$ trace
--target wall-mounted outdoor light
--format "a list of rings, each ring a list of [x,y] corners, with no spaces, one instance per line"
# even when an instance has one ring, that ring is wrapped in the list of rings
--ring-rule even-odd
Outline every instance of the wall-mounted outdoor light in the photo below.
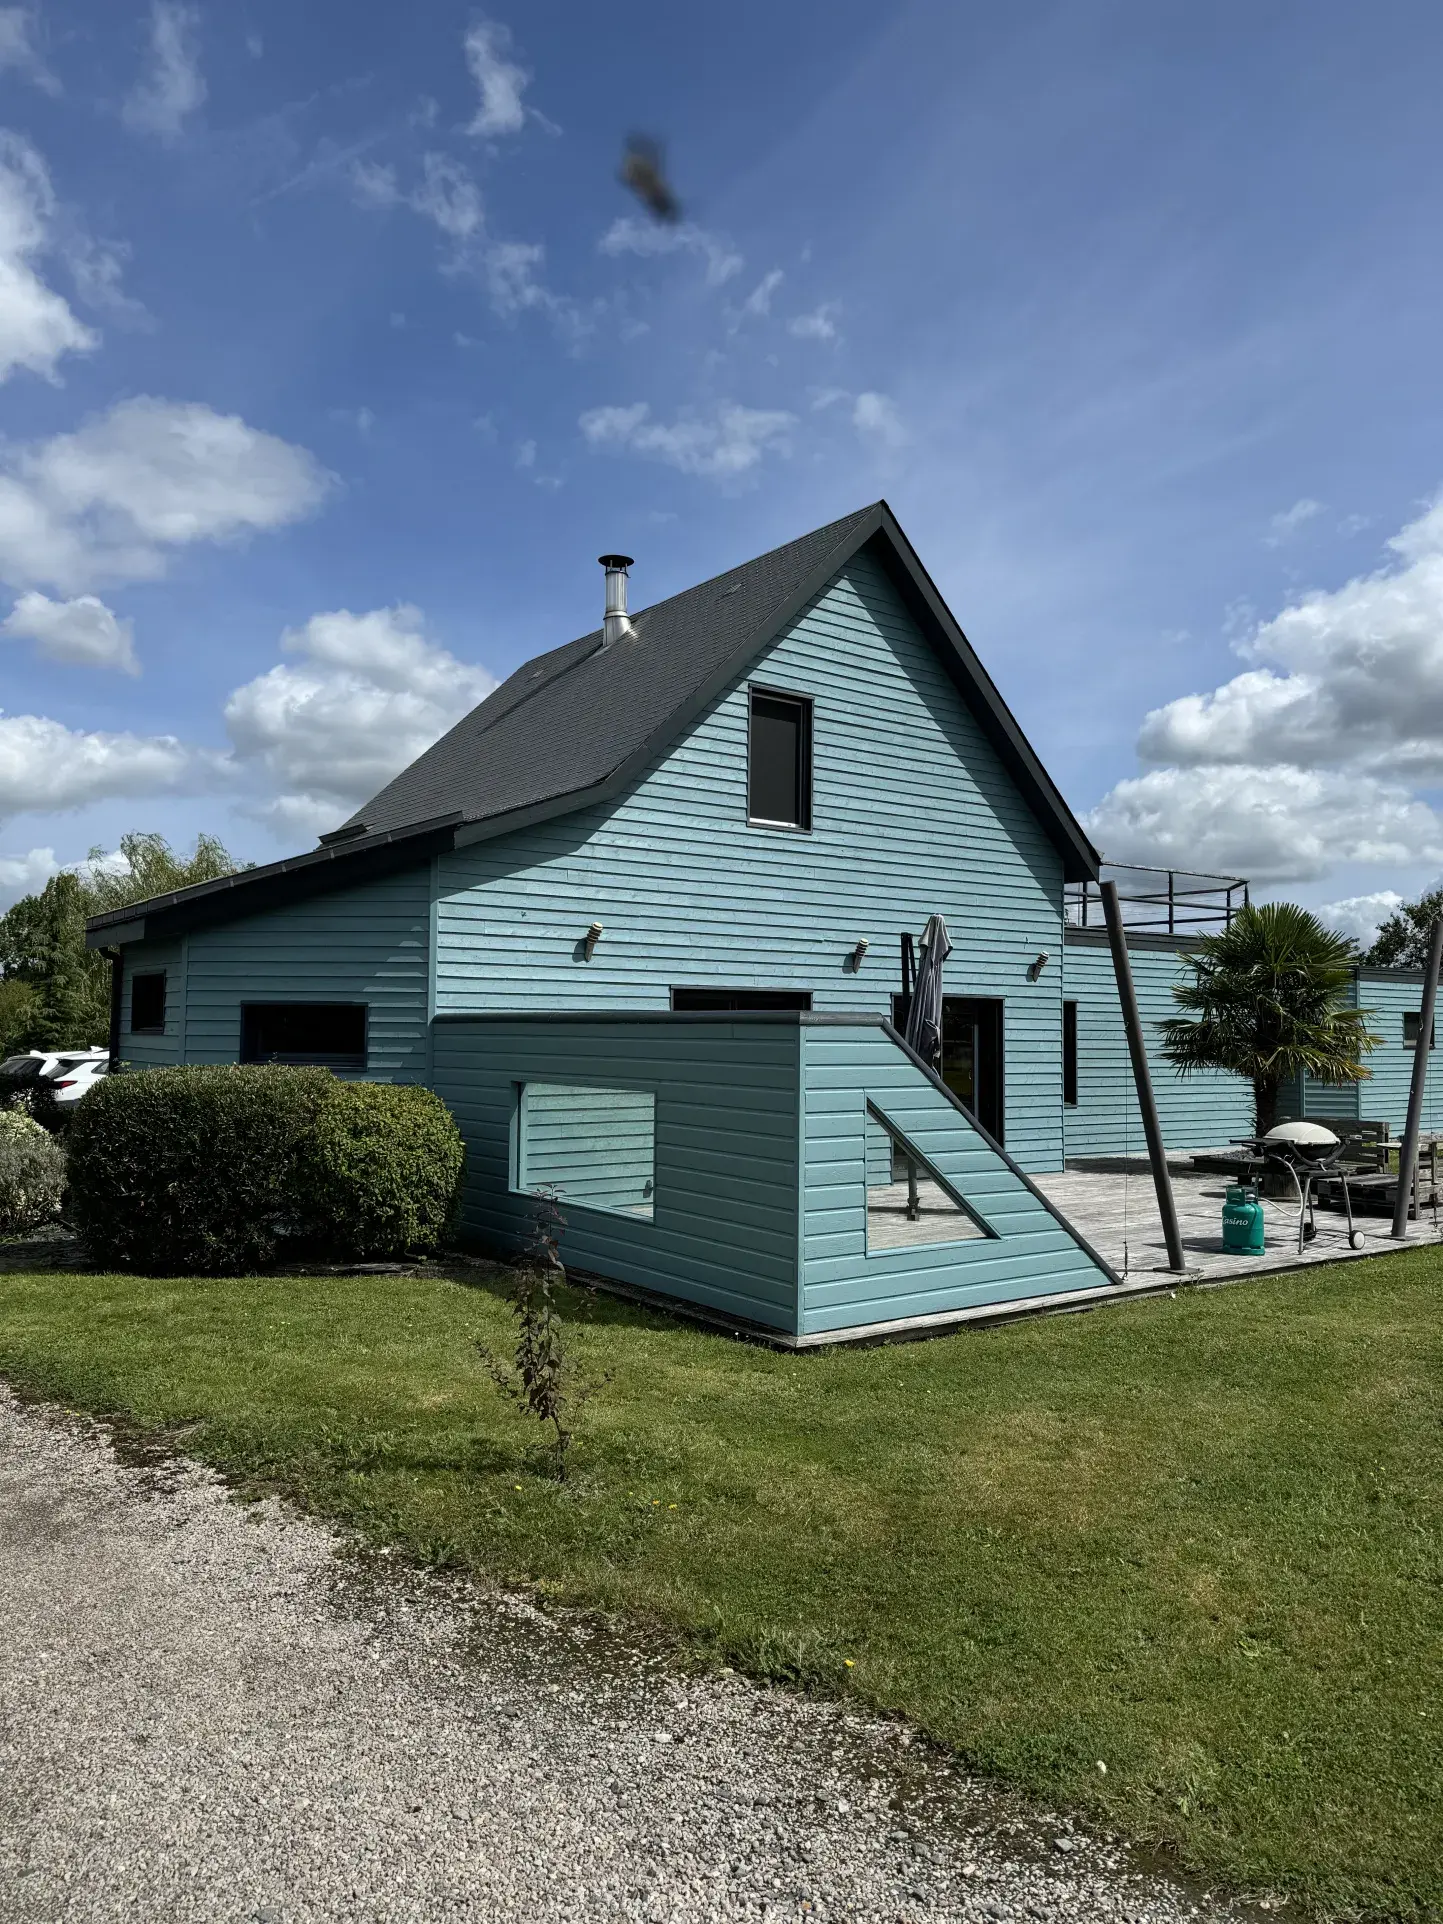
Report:
[[[850,962],[851,968],[854,973],[860,970],[863,960],[869,948],[869,942],[867,938],[859,938],[850,955]]]
[[[1041,952],[1026,970],[1027,978],[1030,982],[1036,982],[1050,959],[1049,952]]]
[[[599,920],[590,924],[582,943],[584,958],[588,963],[592,959],[596,946],[604,931],[603,925]]]

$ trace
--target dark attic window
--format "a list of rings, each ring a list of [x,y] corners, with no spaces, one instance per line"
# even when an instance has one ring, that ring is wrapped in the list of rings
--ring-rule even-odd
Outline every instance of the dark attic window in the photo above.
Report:
[[[241,1062],[324,1066],[336,1069],[364,1069],[367,1065],[367,1004],[288,1003],[251,1003],[242,1005]]]
[[[165,1027],[166,995],[166,971],[147,971],[135,974],[131,979],[131,1032],[142,1034],[163,1034]]]
[[[755,824],[810,829],[812,776],[812,703],[808,699],[754,688],[750,691],[748,819]]]

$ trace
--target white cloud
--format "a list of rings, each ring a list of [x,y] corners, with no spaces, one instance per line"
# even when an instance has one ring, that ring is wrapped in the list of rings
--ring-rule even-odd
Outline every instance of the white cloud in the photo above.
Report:
[[[0,914],[23,896],[40,891],[59,868],[53,847],[33,848],[24,855],[0,855]]]
[[[200,70],[194,35],[199,23],[198,11],[175,0],[153,0],[150,21],[150,69],[125,100],[122,115],[125,125],[133,131],[169,141],[180,137],[186,119],[204,103],[208,90]]]
[[[838,332],[834,316],[841,310],[837,302],[823,302],[812,312],[793,317],[788,323],[788,332],[796,338],[830,342],[836,340]]]
[[[594,321],[569,297],[557,294],[543,283],[537,271],[545,259],[545,248],[539,243],[499,242],[486,248],[482,261],[482,271],[492,310],[502,319],[511,320],[524,312],[537,311],[547,316],[561,338],[575,344],[590,332]]]
[[[522,470],[534,469],[537,458],[537,442],[529,438],[518,443],[514,455],[515,466]]]
[[[790,431],[796,424],[795,416],[785,411],[748,409],[732,403],[719,403],[710,419],[684,414],[669,424],[653,420],[646,402],[623,406],[605,406],[586,411],[578,420],[583,435],[592,446],[625,449],[661,460],[685,473],[719,479],[733,479],[755,466],[767,451],[788,454]]]
[[[114,668],[133,676],[141,671],[134,652],[132,623],[119,618],[103,601],[89,594],[66,601],[56,601],[35,590],[22,595],[0,628],[6,636],[35,641],[39,653],[53,660],[82,665]]]
[[[486,281],[493,309],[505,319],[531,308],[550,305],[555,299],[538,279],[535,271],[544,260],[545,248],[539,243],[504,242],[487,249],[485,260]]]
[[[358,204],[369,209],[384,210],[402,203],[403,197],[399,189],[396,171],[393,166],[358,159],[353,161],[350,176],[355,197]]]
[[[524,124],[526,111],[522,96],[532,77],[528,71],[507,57],[513,40],[509,29],[500,23],[483,18],[471,26],[464,38],[466,61],[480,93],[480,103],[467,131],[473,135],[487,137],[520,132]]]
[[[405,605],[358,614],[343,610],[320,614],[283,637],[283,650],[301,660],[277,666],[231,693],[224,715],[239,763],[279,791],[256,810],[280,833],[319,833],[335,826],[487,695],[497,682],[485,669],[462,662],[426,638],[420,610]]]
[[[1319,919],[1339,933],[1352,938],[1364,949],[1370,948],[1382,923],[1403,905],[1405,898],[1395,890],[1382,890],[1323,904],[1315,910]]]
[[[589,331],[591,323],[574,301],[549,289],[539,274],[546,254],[542,244],[513,241],[485,241],[484,202],[479,188],[465,169],[440,153],[427,153],[423,160],[423,182],[413,190],[403,190],[394,167],[357,160],[350,173],[357,204],[378,211],[402,206],[435,224],[451,243],[444,265],[447,274],[474,274],[485,288],[493,313],[509,321],[526,312],[539,312],[552,321],[561,337],[576,341]]]
[[[0,382],[22,367],[55,381],[57,362],[67,353],[92,351],[100,338],[77,318],[66,301],[43,282],[33,263],[53,247],[53,227],[57,206],[45,162],[30,144],[14,133],[0,132]]]
[[[1301,767],[1355,767],[1377,775],[1436,780],[1443,776],[1443,501],[1442,497],[1388,543],[1394,559],[1380,571],[1355,578],[1336,591],[1313,591],[1257,627],[1236,646],[1243,657],[1259,664],[1209,693],[1185,695],[1146,715],[1138,744],[1143,760],[1164,763],[1288,763]]]
[[[483,204],[479,189],[466,170],[439,153],[429,152],[423,156],[423,183],[408,200],[416,212],[429,219],[444,233],[457,242],[469,240],[483,225]]]
[[[628,254],[651,257],[678,252],[689,252],[705,261],[705,277],[708,285],[720,286],[740,271],[745,261],[728,242],[690,222],[668,225],[631,216],[619,217],[600,239],[599,251],[612,257]]]
[[[1400,865],[1443,864],[1443,824],[1433,810],[1402,787],[1355,774],[1286,767],[1205,766],[1157,769],[1119,783],[1084,820],[1091,837],[1110,862],[1149,864],[1245,876],[1261,881],[1296,882],[1321,878],[1341,862]]]
[[[1288,509],[1272,516],[1269,526],[1271,531],[1265,538],[1266,545],[1276,547],[1286,542],[1306,524],[1324,512],[1324,504],[1311,498],[1301,498]]]
[[[766,317],[770,315],[773,296],[784,278],[783,269],[773,269],[765,275],[742,304],[740,312],[744,316],[754,318]]]
[[[0,7],[0,72],[16,71],[47,93],[56,94],[60,92],[59,83],[46,65],[36,46],[37,16],[33,8],[18,6]]]
[[[74,730],[44,716],[0,714],[0,818],[26,812],[51,812],[76,808],[104,799],[199,791],[213,786],[223,775],[223,758],[170,737]]]
[[[858,432],[888,448],[897,448],[905,444],[908,437],[895,405],[890,398],[877,392],[867,391],[857,395],[852,409],[852,422]]]
[[[156,577],[165,571],[168,549],[202,541],[221,541],[282,527],[315,509],[331,481],[309,452],[205,406],[141,396],[123,402],[71,433],[4,451],[0,458],[0,577],[20,588],[47,585],[71,594],[103,582]]]
[[[432,222],[459,247],[480,232],[484,224],[484,205],[479,188],[466,170],[443,154],[428,151],[422,158],[423,179],[415,189],[403,193],[394,167],[356,159],[351,168],[352,189],[358,204],[371,210],[386,210],[402,205]]]
[[[1216,689],[1177,698],[1144,717],[1138,744],[1141,760],[1159,765],[1139,778],[1121,782],[1091,815],[1092,830],[1112,859],[1156,862],[1292,881],[1321,877],[1339,862],[1437,866],[1443,859],[1443,835],[1435,810],[1410,787],[1443,781],[1443,500],[1442,496],[1390,540],[1387,564],[1334,590],[1307,592],[1266,622],[1245,608],[1232,624],[1234,650],[1252,665]]]

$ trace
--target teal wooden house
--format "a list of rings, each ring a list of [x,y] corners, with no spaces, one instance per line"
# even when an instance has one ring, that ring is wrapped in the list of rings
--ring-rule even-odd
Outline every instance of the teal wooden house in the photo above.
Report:
[[[463,1231],[480,1247],[515,1247],[539,1191],[562,1197],[570,1263],[806,1343],[1108,1290],[1117,1280],[1031,1182],[1106,1133],[1127,1102],[1115,990],[1067,936],[1066,891],[1095,883],[1099,860],[884,502],[876,504],[646,610],[626,611],[626,557],[609,557],[603,626],[529,662],[313,851],[94,919],[88,938],[114,958],[114,1053],[126,1066],[249,1061],[324,1062],[341,1074],[429,1083],[455,1110],[469,1145]],[[941,1076],[910,1055],[898,1036],[899,937],[936,912],[951,930]],[[1231,1084],[1184,1118],[1215,1143],[1233,1133],[1239,1095]],[[922,1174],[917,1214],[906,1208],[908,1166]],[[1100,1051],[1090,1105],[1076,1098]]]

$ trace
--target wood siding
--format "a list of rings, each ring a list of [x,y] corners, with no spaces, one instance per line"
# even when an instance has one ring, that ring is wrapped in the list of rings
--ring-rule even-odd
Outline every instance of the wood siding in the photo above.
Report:
[[[809,1334],[931,1315],[1063,1291],[1112,1286],[1106,1273],[972,1124],[880,1027],[861,1024],[803,1027],[803,1134],[805,1161],[802,1258],[802,1331]],[[897,1127],[994,1234],[986,1238],[867,1252],[868,1101]]]
[[[1078,1003],[1078,1104],[1063,1108],[1067,1157],[1147,1153],[1110,950],[1105,938],[1068,936],[1060,972],[1062,995]],[[1170,1149],[1217,1147],[1250,1132],[1254,1124],[1251,1088],[1243,1079],[1215,1071],[1181,1077],[1162,1056],[1157,1022],[1178,1012],[1171,990],[1189,974],[1185,951],[1139,945],[1128,950],[1148,1048],[1149,1066],[1166,1146]],[[1062,1050],[1059,1015],[1058,1054]]]
[[[1040,952],[1061,950],[1061,860],[878,565],[859,557],[622,801],[578,812],[441,857],[437,922],[436,1006],[442,1013],[481,1009],[666,1008],[672,985],[809,989],[817,1010],[886,1014],[899,983],[898,938],[903,929],[919,933],[929,912],[945,914],[955,947],[946,972],[949,993],[1005,998],[1007,1147],[1030,1169],[1059,1168],[1062,1156],[1059,1036],[1062,969],[1054,966],[1029,984],[1025,968]],[[814,699],[813,828],[808,832],[747,825],[747,690],[752,681]],[[606,928],[589,965],[581,958],[580,940],[592,920]],[[847,959],[861,936],[872,946],[858,973]]]
[[[791,1023],[761,1019],[679,1017],[660,1022],[553,1020],[541,1017],[436,1022],[434,1039],[435,1087],[456,1116],[468,1146],[461,1232],[480,1247],[516,1249],[531,1217],[532,1200],[515,1189],[515,1114],[521,1086],[549,1081],[648,1093],[655,1099],[655,1184],[650,1222],[564,1203],[563,1259],[579,1268],[787,1331],[795,1328],[799,1165],[798,1129],[799,1030]]]
[[[122,949],[123,978],[121,996],[120,1059],[123,1066],[141,1068],[173,1065],[178,1062],[185,1023],[185,958],[183,941],[134,943]],[[163,1034],[136,1034],[130,1027],[132,978],[135,974],[162,970],[166,976],[165,1030]]]
[[[655,1179],[655,1103],[651,1092],[527,1081],[520,1098],[517,1186],[530,1192],[553,1194],[562,1205],[651,1213]]]
[[[140,943],[126,946],[125,1023],[129,1018],[128,976],[137,969],[167,966],[167,1032],[164,1038],[133,1037],[122,1028],[122,1059],[144,1067],[164,1062],[223,1063],[239,1059],[241,1006],[246,1001],[365,1002],[368,1006],[368,1064],[365,1079],[425,1082],[429,1079],[428,966],[432,871],[429,864],[353,889],[318,895],[295,906],[255,915],[192,933],[176,944]]]
[[[1344,1092],[1354,1100],[1353,1116],[1388,1122],[1395,1136],[1403,1133],[1415,1056],[1414,1048],[1403,1041],[1403,1014],[1421,1011],[1423,985],[1421,972],[1386,972],[1361,970],[1356,983],[1356,1005],[1371,1012],[1369,1029],[1383,1038],[1379,1047],[1364,1059],[1372,1074],[1368,1080]],[[1434,1047],[1429,1056],[1421,1124],[1424,1131],[1443,1131],[1443,1048]],[[1306,1100],[1308,1117],[1329,1113],[1315,1107],[1315,1085],[1310,1082]],[[1435,1015],[1435,1033],[1443,1042],[1443,1009]]]

